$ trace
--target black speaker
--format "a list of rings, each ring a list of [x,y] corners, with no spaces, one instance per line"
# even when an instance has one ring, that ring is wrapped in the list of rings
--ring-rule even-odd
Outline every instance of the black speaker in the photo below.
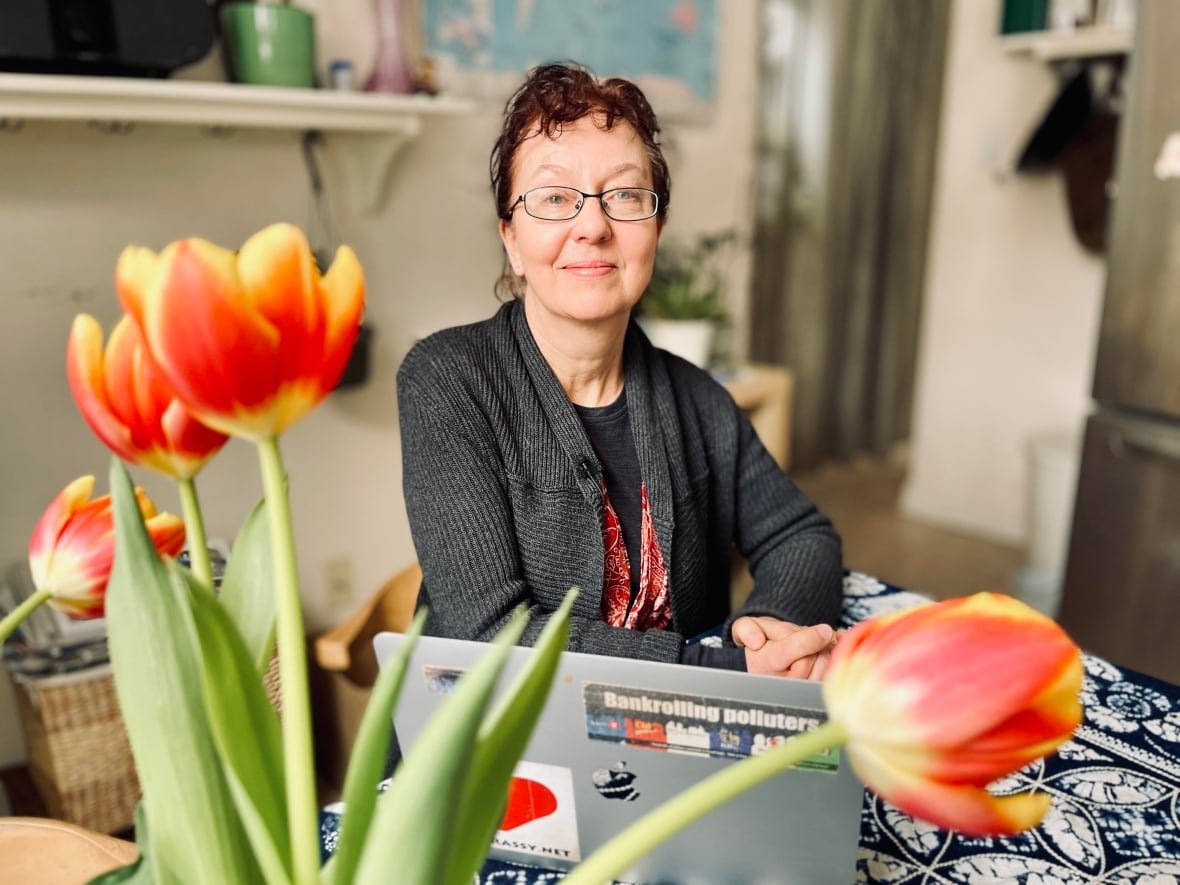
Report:
[[[0,71],[162,77],[176,69],[200,60],[212,49],[215,33],[215,18],[212,0],[0,0]]]

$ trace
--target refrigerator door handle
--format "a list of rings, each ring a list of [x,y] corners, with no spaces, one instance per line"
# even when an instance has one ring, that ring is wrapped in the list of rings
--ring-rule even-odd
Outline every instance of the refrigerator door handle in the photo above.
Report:
[[[1173,434],[1155,433],[1139,429],[1132,430],[1125,428],[1110,430],[1107,438],[1108,446],[1112,455],[1117,458],[1146,454],[1180,462],[1180,439]]]

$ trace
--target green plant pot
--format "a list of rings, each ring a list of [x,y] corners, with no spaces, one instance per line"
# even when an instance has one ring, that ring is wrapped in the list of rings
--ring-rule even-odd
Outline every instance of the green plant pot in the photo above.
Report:
[[[230,78],[233,82],[260,85],[312,88],[315,84],[315,52],[314,17],[306,11],[292,6],[240,2],[227,4],[221,8],[220,17],[225,58]]]

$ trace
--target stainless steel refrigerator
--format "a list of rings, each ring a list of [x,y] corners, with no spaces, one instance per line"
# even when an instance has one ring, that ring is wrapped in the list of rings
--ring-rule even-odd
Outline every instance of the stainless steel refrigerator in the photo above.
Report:
[[[1059,620],[1083,647],[1112,661],[1180,684],[1180,168],[1180,159],[1168,162],[1167,139],[1175,133],[1173,147],[1180,148],[1180,1],[1143,0],[1126,87],[1127,102],[1119,134],[1105,296],[1093,388],[1095,409],[1086,426]]]

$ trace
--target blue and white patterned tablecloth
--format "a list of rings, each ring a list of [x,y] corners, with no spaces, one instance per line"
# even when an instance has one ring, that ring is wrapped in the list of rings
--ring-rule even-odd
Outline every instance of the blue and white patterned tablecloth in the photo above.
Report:
[[[1033,830],[1009,838],[971,838],[928,825],[902,813],[866,790],[855,882],[897,885],[941,885],[945,883],[1047,885],[1102,882],[1108,885],[1180,885],[1180,688],[1086,655],[1085,659],[1084,722],[1056,756],[1038,762],[993,786],[997,793],[1013,793],[1035,788],[1052,796],[1052,805],[1043,822]],[[853,572],[845,578],[844,623],[847,627],[867,618],[924,604],[928,599]],[[561,877],[555,871],[489,861],[478,885],[531,885]],[[325,855],[335,847],[340,817],[327,808],[320,817]]]

